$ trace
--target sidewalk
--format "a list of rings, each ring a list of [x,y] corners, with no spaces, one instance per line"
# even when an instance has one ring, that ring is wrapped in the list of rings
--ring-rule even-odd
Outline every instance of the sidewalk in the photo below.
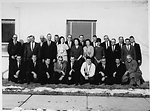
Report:
[[[3,111],[8,111],[16,107],[20,107],[26,111],[33,110],[33,111],[42,109],[42,111],[48,111],[48,109],[52,111],[53,110],[74,110],[87,111],[87,110],[94,111],[98,111],[96,110],[103,111],[150,111],[150,98],[138,98],[120,97],[110,97],[92,96],[75,96],[51,95],[31,95],[13,94],[3,94],[3,100],[2,98],[3,107]]]

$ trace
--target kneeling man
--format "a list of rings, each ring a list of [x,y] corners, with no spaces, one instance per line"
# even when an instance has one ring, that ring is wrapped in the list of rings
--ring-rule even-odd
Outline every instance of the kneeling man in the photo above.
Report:
[[[66,81],[66,73],[67,65],[66,61],[63,61],[63,57],[62,56],[58,56],[58,59],[56,63],[54,63],[54,75],[55,83],[57,84],[61,83],[65,83]]]
[[[80,79],[81,83],[80,82],[81,85],[87,83],[94,84],[94,77],[96,68],[94,64],[92,62],[90,57],[86,57],[86,61],[82,64],[81,69],[82,70],[80,70],[82,75]]]

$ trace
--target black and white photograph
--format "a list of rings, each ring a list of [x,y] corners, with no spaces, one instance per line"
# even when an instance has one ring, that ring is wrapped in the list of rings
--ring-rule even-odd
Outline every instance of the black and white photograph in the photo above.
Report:
[[[2,99],[1,110],[4,111],[150,111],[150,95],[149,84],[150,80],[149,63],[149,42],[149,0],[1,0],[1,83]]]

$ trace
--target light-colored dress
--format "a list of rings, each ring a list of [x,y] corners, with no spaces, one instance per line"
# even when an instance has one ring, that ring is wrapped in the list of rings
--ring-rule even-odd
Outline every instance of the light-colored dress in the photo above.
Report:
[[[92,58],[94,55],[94,47],[92,46],[87,46],[89,47],[85,46],[84,45],[83,50],[84,54],[83,52],[84,57],[87,57],[88,56]]]
[[[57,47],[57,57],[60,56],[62,56],[64,61],[68,61],[67,55],[67,51],[69,48],[67,44],[58,44]]]

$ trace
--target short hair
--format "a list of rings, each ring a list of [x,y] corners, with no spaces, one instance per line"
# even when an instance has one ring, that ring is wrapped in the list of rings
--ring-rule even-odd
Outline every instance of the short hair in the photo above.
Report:
[[[110,40],[114,40],[117,41],[115,40],[117,39],[113,38]]]
[[[108,35],[104,35],[104,37],[108,37]]]
[[[70,36],[72,37],[71,33],[70,35],[69,33],[67,37]]]
[[[134,36],[130,36],[129,38],[131,39],[132,37],[134,40]]]
[[[126,38],[125,41],[127,40],[131,41],[130,40],[129,38]]]
[[[123,36],[119,36],[119,40],[121,38],[125,38]]]
[[[31,37],[33,37],[34,39],[36,38],[32,35],[28,36]]]
[[[101,39],[99,38],[97,38],[96,42],[100,42],[101,44]]]
[[[17,37],[19,36],[16,34],[15,33],[12,37],[16,36]]]
[[[95,35],[92,36],[97,38],[97,36]]]
[[[79,34],[79,38],[82,36],[84,37],[84,35],[80,35]]]
[[[55,36],[59,37],[57,34]]]
[[[48,33],[47,36],[52,34]]]

